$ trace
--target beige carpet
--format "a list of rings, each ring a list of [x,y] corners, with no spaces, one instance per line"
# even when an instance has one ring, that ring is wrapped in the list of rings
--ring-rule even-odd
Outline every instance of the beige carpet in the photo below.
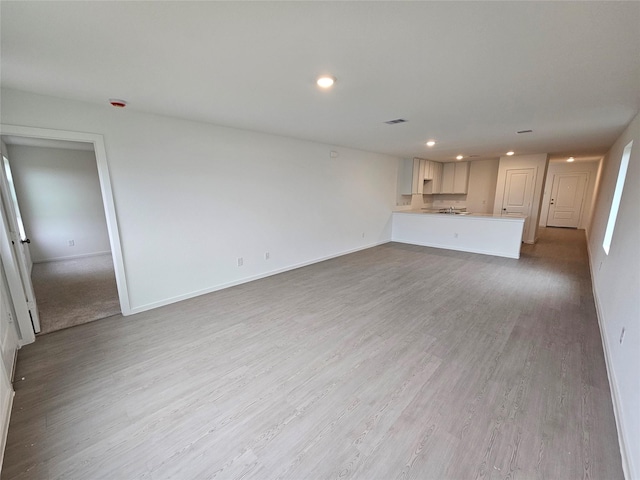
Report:
[[[41,334],[47,333],[112,316],[121,312],[119,302],[112,258],[109,254],[70,260],[33,264],[32,277],[41,324]]]

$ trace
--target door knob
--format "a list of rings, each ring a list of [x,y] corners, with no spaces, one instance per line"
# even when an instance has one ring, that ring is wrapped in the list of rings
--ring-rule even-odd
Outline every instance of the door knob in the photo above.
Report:
[[[21,243],[25,244],[24,243],[30,244],[31,242],[29,238],[25,238],[27,239],[21,240]]]

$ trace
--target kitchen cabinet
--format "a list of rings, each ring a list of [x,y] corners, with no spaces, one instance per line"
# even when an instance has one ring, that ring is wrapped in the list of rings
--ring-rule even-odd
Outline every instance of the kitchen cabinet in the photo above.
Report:
[[[434,167],[434,176],[432,186],[432,193],[436,194],[441,193],[442,187],[443,164],[439,162],[434,162],[435,166]]]
[[[439,162],[431,161],[427,161],[428,164],[425,168],[425,175],[424,194],[436,194],[441,193],[441,189],[443,169],[443,164]]]
[[[442,181],[441,186],[440,193],[447,194],[466,194],[468,189],[469,163],[467,162],[450,162],[443,165]]]
[[[400,183],[400,194],[405,195],[420,194],[424,193],[424,181],[426,160],[416,158],[412,159],[403,159]]]
[[[466,184],[468,180],[468,168],[466,168],[464,173],[461,171],[456,174],[455,165],[463,165],[468,167],[468,162],[464,162],[453,164],[443,164],[439,162],[417,158],[403,160],[402,168],[400,174],[399,188],[402,195],[423,194],[456,193],[466,193],[467,188]],[[451,174],[450,185],[448,191],[444,191],[444,166],[451,165]]]
[[[433,164],[436,163],[428,160],[424,160],[425,164],[424,171],[424,179],[425,181],[429,180],[433,180],[434,171],[434,167]]]

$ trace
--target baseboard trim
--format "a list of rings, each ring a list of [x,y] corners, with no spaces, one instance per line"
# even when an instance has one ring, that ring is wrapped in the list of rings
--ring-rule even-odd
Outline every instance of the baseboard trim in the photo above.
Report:
[[[48,263],[61,261],[77,259],[84,258],[102,256],[107,255],[111,255],[112,252],[108,251],[100,252],[76,255],[61,257],[57,257],[46,259],[35,261],[33,261],[33,264]]]
[[[308,261],[273,270],[234,281],[173,297],[157,302],[146,304],[138,307],[134,307],[124,316],[140,313],[157,308],[193,298],[210,293],[275,275],[332,259],[385,244],[391,242],[391,240],[384,240],[334,254]]]
[[[622,409],[620,404],[619,395],[615,373],[611,366],[612,363],[608,346],[610,342],[603,324],[603,318],[596,286],[594,272],[593,257],[586,229],[585,231],[588,257],[594,301],[604,354],[606,369],[608,377],[617,431],[623,471],[625,479],[631,480],[633,478],[625,439],[626,437],[624,425],[621,416]]]

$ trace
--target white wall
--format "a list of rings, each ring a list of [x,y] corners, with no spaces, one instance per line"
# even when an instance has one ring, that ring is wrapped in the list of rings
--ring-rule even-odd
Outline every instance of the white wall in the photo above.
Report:
[[[548,153],[541,154],[510,156],[503,156],[500,158],[493,213],[497,215],[501,214],[506,178],[507,169],[534,168],[536,174],[534,185],[533,202],[530,216],[527,220],[529,224],[528,232],[522,240],[526,243],[534,243],[537,241],[539,220],[541,209],[542,196],[546,175],[548,160]],[[524,230],[527,231],[526,225]]]
[[[583,204],[578,227],[580,229],[588,229],[592,214],[593,200],[600,161],[592,161],[568,163],[564,161],[562,162],[550,162],[547,172],[541,210],[539,225],[544,227],[547,223],[552,188],[554,175],[558,174],[573,173],[586,173],[588,177]]]
[[[118,110],[108,106],[66,100],[5,89],[2,93],[2,123],[74,131],[97,133],[104,135],[132,310],[136,312],[261,276],[388,241],[391,237],[391,212],[395,204],[398,158],[356,150],[125,110]],[[339,158],[329,158],[330,149],[339,152]],[[244,257],[244,266],[237,267],[237,257]],[[271,256],[270,261],[263,258],[267,250]]]
[[[618,424],[619,434],[622,438],[623,451],[626,455],[626,479],[640,479],[640,375],[637,370],[640,365],[640,115],[638,115],[616,142],[604,158],[601,179],[588,241],[594,290],[600,324]],[[602,245],[623,150],[631,140],[633,144],[627,175],[609,254],[605,254]],[[625,339],[620,343],[621,331],[625,328]]]
[[[91,255],[108,253],[110,248],[95,156],[92,151],[88,151],[13,145],[8,145],[9,157],[24,225],[31,242],[29,247],[34,263]],[[69,246],[70,239],[74,241],[74,246]]]

